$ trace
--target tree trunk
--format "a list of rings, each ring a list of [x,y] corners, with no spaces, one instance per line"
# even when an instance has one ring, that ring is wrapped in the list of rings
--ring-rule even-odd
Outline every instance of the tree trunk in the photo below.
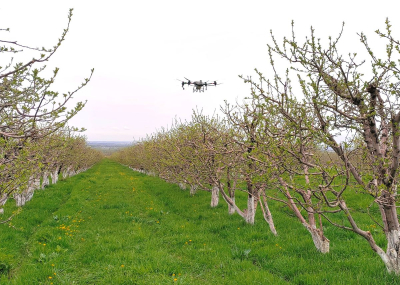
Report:
[[[236,212],[235,207],[234,207],[230,204],[228,202],[228,213],[231,215],[235,213]],[[231,199],[233,202],[234,204],[235,202],[235,197],[231,197]]]
[[[56,184],[57,183],[59,174],[58,175],[59,171],[59,167],[56,167],[51,175],[52,183],[52,184]]]
[[[276,236],[277,236],[277,232],[275,228],[271,212],[270,212],[269,208],[265,195],[262,195],[262,199],[260,199],[260,204],[263,214],[265,220],[268,224],[272,233]]]
[[[73,167],[72,166],[68,168],[69,172],[68,170],[68,177],[72,177],[72,176],[76,175],[76,173]]]
[[[36,178],[32,178],[30,187],[32,188],[32,191],[39,189],[40,189],[40,177]]]
[[[191,196],[195,195],[196,191],[197,193],[197,188],[199,188],[195,185],[191,185],[190,190],[190,194]]]
[[[181,182],[181,183],[178,184],[181,190],[186,190],[186,185],[185,184]]]
[[[219,190],[217,186],[213,186],[211,193],[211,206],[212,208],[218,206],[219,200]]]
[[[316,222],[314,216],[314,212],[310,206],[307,211],[308,215],[309,222],[308,223],[301,213],[295,202],[288,189],[288,184],[280,177],[278,177],[280,183],[284,187],[285,191],[282,192],[288,200],[288,205],[307,230],[309,231],[312,236],[313,241],[316,249],[322,253],[329,253],[329,240],[324,236],[322,228],[318,229],[316,226]],[[302,193],[303,198],[307,199],[307,193]]]
[[[49,175],[47,171],[46,170],[43,174],[42,182],[41,187],[41,189],[43,189],[47,186],[48,186],[50,182],[49,181]]]
[[[63,169],[62,174],[62,178],[65,179],[69,177],[70,176],[70,172],[72,167],[70,166],[66,167],[68,168]]]
[[[19,207],[23,206],[25,203],[25,198],[23,194],[21,193],[17,194],[16,192],[14,195],[15,203],[16,201],[16,206]]]
[[[245,217],[246,222],[250,224],[254,224],[255,220],[256,207],[255,203],[258,203],[254,201],[256,200],[255,199],[254,195],[249,194],[248,197],[247,203],[246,218]]]
[[[330,241],[324,236],[323,231],[313,226],[311,226],[308,224],[303,224],[307,229],[311,235],[316,249],[322,253],[328,253],[329,251]]]
[[[380,255],[385,264],[387,268],[388,272],[395,273],[396,275],[400,275],[400,230],[396,207],[395,198],[387,191],[382,191],[382,195],[377,199],[379,205],[384,226],[384,229],[387,240],[387,249],[385,255]]]
[[[3,194],[0,198],[0,214],[4,214],[4,210],[3,206],[4,206],[8,198],[8,195],[7,194]]]

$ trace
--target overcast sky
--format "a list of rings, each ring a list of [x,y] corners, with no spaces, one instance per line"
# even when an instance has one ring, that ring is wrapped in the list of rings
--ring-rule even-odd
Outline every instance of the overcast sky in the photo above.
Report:
[[[62,92],[72,90],[90,74],[90,68],[95,69],[92,81],[74,97],[75,102],[89,100],[86,106],[71,122],[72,126],[87,128],[85,134],[89,141],[130,141],[141,138],[171,124],[173,118],[190,119],[192,110],[197,108],[207,114],[218,112],[225,99],[229,102],[240,101],[249,94],[249,87],[241,81],[238,75],[254,75],[254,68],[262,70],[268,78],[267,43],[271,43],[269,31],[272,29],[278,40],[291,35],[291,20],[295,21],[298,40],[309,34],[310,26],[315,27],[317,36],[323,38],[337,35],[344,20],[343,53],[358,52],[363,49],[356,32],[365,32],[374,44],[384,49],[384,41],[375,43],[374,30],[379,29],[384,30],[386,16],[392,23],[394,36],[400,39],[399,1],[306,1],[261,1],[257,0],[237,1],[178,1],[174,0],[140,1],[94,1],[90,0],[70,1],[13,0],[3,2],[0,7],[0,28],[10,28],[10,33],[2,32],[0,39],[15,40],[24,45],[52,47],[57,41],[66,25],[69,8],[74,8],[74,14],[67,39],[48,64],[48,68],[60,67],[60,72],[54,90]],[[193,93],[191,88],[182,89],[178,80],[185,77],[191,80],[216,80],[224,84],[210,88],[204,93]],[[0,65],[6,64],[2,58]]]

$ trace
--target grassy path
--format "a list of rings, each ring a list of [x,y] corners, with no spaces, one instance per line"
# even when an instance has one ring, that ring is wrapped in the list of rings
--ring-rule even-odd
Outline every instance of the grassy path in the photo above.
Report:
[[[33,199],[12,222],[12,227],[1,226],[0,239],[0,284],[7,284],[385,284],[400,284],[400,279],[386,274],[380,260],[367,248],[365,242],[352,235],[328,229],[328,234],[338,234],[339,238],[348,242],[341,245],[332,244],[332,253],[325,255],[318,254],[312,246],[311,239],[301,226],[296,222],[287,235],[284,230],[291,218],[277,212],[275,217],[280,235],[276,237],[269,233],[268,226],[259,217],[257,226],[246,225],[237,215],[229,216],[223,203],[214,210],[209,207],[209,194],[203,191],[190,198],[188,191],[180,191],[177,186],[132,171],[128,168],[108,160],[104,160],[89,170],[36,193]],[[7,203],[6,212],[14,209],[11,203]],[[355,251],[360,243],[365,247]]]

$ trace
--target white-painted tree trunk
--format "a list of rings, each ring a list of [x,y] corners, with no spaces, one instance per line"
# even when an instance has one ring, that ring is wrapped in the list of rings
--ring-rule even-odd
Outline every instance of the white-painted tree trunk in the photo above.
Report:
[[[193,195],[191,196],[195,195],[196,191],[197,193],[197,188],[199,188],[195,185],[191,185],[190,190],[190,195]]]
[[[384,263],[389,273],[393,273],[397,275],[400,275],[400,255],[399,257],[400,249],[400,232],[397,230],[391,230],[393,231],[389,231],[386,235],[388,243],[387,245],[387,249],[386,254],[383,250],[377,252],[380,256]]]
[[[213,186],[211,193],[211,207],[215,207],[218,206],[219,200],[219,190],[217,186]]]
[[[4,206],[8,198],[8,195],[7,194],[3,194],[0,198],[0,214],[4,214],[4,210],[3,206]]]
[[[321,230],[315,227],[311,227],[307,224],[303,224],[307,229],[311,235],[316,249],[322,253],[328,253],[329,251],[330,243],[329,239],[326,238]]]
[[[49,174],[46,170],[43,174],[42,180],[41,189],[43,189],[50,184],[49,178]]]
[[[51,174],[52,184],[56,184],[58,181],[59,173],[58,175],[59,167],[56,167]]]
[[[256,207],[254,197],[254,195],[249,195],[248,198],[247,202],[246,217],[245,219],[247,223],[252,224],[254,224],[255,220]]]
[[[72,177],[72,176],[76,175],[76,173],[73,167],[72,166],[68,168],[68,177]]]
[[[21,206],[25,205],[25,201],[26,203],[24,195],[21,193],[16,194],[15,192],[14,197],[16,204],[17,207],[21,207]]]
[[[235,213],[236,212],[235,207],[228,203],[228,213],[231,215]],[[235,197],[231,197],[232,202],[235,203]]]
[[[186,190],[186,185],[183,183],[181,182],[178,184],[181,190]]]
[[[265,220],[268,224],[272,233],[276,236],[277,234],[276,228],[275,228],[272,215],[269,209],[269,208],[265,194],[264,196],[263,194],[262,199],[260,199],[260,205],[263,212],[263,215]]]
[[[63,179],[69,178],[68,177],[69,171],[69,167],[65,168],[64,168],[61,173]]]
[[[30,186],[32,189],[32,191],[39,189],[40,189],[40,177],[34,178],[32,177],[30,181],[31,182]]]

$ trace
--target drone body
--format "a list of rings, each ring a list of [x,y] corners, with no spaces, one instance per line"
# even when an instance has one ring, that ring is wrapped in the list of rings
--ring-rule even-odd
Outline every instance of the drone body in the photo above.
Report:
[[[207,91],[207,86],[214,86],[222,84],[215,81],[208,83],[208,81],[204,82],[202,80],[196,81],[193,82],[188,79],[185,77],[184,77],[187,81],[187,82],[179,80],[179,79],[177,80],[182,82],[182,87],[184,90],[184,85],[186,84],[190,86],[193,86],[193,92],[204,92],[206,89]]]

